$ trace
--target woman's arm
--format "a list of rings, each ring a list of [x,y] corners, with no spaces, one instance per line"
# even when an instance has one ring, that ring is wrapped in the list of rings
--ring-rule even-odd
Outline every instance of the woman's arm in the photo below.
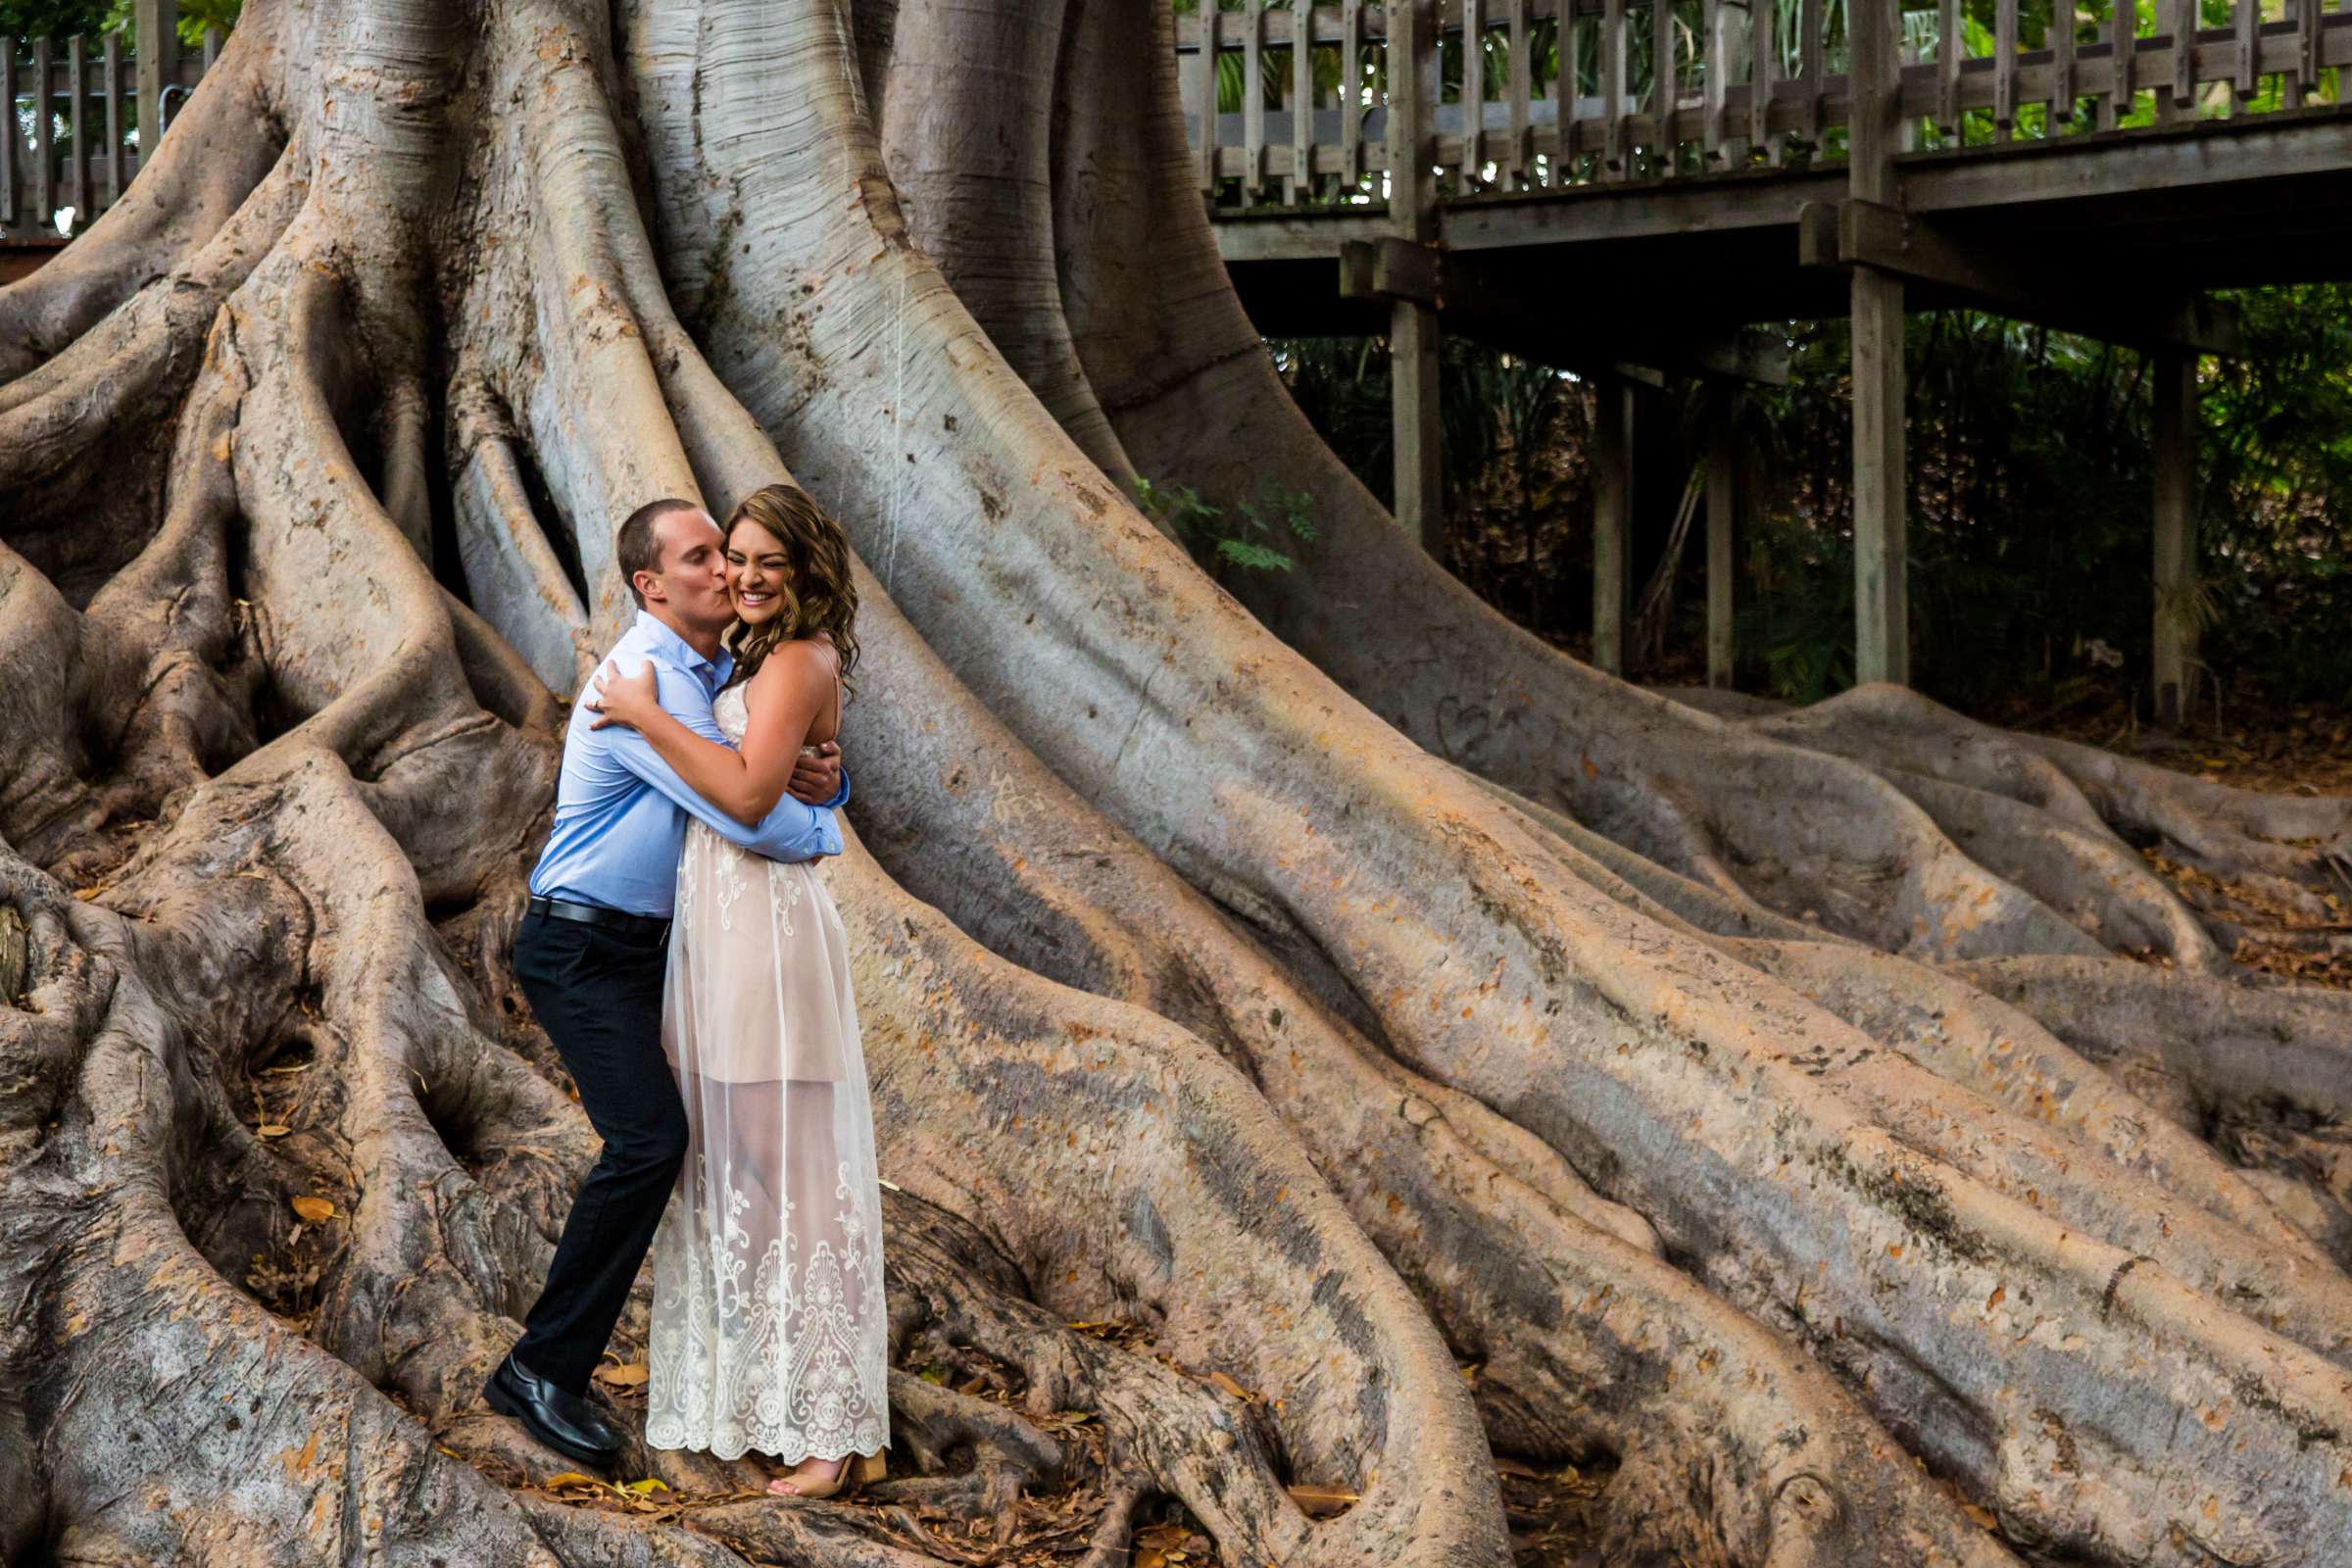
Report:
[[[758,826],[784,795],[799,750],[799,740],[783,750],[764,744],[755,749],[753,737],[792,720],[788,704],[772,714],[770,724],[760,723],[761,688],[767,686],[769,703],[777,700],[774,666],[798,650],[786,647],[773,655],[746,694],[753,717],[743,754],[696,733],[661,704],[652,663],[636,675],[622,676],[611,668],[599,674],[591,706],[600,712],[592,727],[620,722],[636,729],[654,751],[697,795],[746,826]],[[820,685],[800,719],[799,736],[805,737],[825,693]],[[787,680],[782,686],[807,686],[813,682]]]

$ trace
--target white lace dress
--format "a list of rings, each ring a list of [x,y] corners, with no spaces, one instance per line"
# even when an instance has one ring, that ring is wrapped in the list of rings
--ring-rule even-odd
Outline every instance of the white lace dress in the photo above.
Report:
[[[888,1444],[886,1329],[879,1199],[871,1118],[843,925],[824,884],[823,862],[776,862],[739,850],[697,820],[684,838],[666,974],[662,1040],[683,1097],[691,1134],[686,1165],[653,1243],[654,1299],[650,1325],[647,1441],[652,1447],[704,1449],[725,1460],[755,1448],[790,1463],[878,1451]],[[713,713],[728,741],[740,747],[747,720],[741,686],[720,693]]]

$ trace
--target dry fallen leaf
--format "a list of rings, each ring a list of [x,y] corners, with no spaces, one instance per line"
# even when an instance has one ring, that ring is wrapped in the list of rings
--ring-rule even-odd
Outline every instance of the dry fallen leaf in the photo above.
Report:
[[[1310,1517],[1325,1516],[1339,1512],[1360,1500],[1360,1494],[1335,1487],[1312,1485],[1291,1485],[1285,1489],[1294,1501]]]
[[[1209,1372],[1208,1379],[1211,1384],[1225,1394],[1248,1402],[1253,1401],[1256,1396],[1222,1370]]]
[[[568,1487],[598,1487],[606,1484],[584,1473],[566,1471],[548,1477],[541,1485],[547,1489],[558,1490]]]
[[[265,1123],[256,1128],[257,1137],[267,1140],[287,1136],[292,1129],[284,1124]]]
[[[633,1362],[624,1364],[599,1366],[594,1375],[595,1381],[611,1388],[621,1389],[634,1388],[645,1383],[650,1373],[646,1363]]]
[[[329,1200],[317,1197],[305,1195],[291,1199],[291,1208],[305,1222],[318,1223],[333,1218],[336,1213],[335,1205]]]

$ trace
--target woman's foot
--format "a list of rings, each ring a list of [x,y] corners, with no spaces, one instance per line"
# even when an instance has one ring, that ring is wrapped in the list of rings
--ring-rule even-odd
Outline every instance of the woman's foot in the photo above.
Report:
[[[810,1456],[785,1475],[771,1480],[767,1490],[772,1494],[818,1500],[835,1496],[847,1483],[853,1492],[859,1486],[883,1478],[885,1461],[881,1452],[870,1455],[847,1455],[831,1461]]]

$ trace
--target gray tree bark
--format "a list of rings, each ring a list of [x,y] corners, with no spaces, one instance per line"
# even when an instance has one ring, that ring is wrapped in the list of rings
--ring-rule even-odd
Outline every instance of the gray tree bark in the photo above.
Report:
[[[997,1516],[1074,1474],[1055,1423],[1084,1410],[1106,1435],[1088,1562],[1118,1562],[1146,1503],[1181,1500],[1230,1562],[1501,1564],[1509,1547],[1489,1452],[1610,1463],[1608,1561],[1998,1564],[2016,1550],[2114,1563],[2322,1563],[2352,1532],[2347,1007],[2341,996],[2252,985],[2133,847],[2311,899],[2348,844],[2346,803],[2262,801],[1966,722],[1890,691],[1730,723],[1621,685],[1519,637],[1403,543],[1296,416],[1238,311],[1182,171],[1165,7],[1127,0],[859,7],[838,0],[258,1],[130,197],[50,267],[0,294],[0,1554],[45,1561],[920,1562],[904,1511],[746,1499],[756,1469],[633,1447],[682,1505],[662,1518],[568,1506],[522,1483],[567,1467],[478,1403],[595,1146],[505,960],[552,794],[561,703],[623,617],[611,522],[656,495],[732,501],[789,474],[845,518],[864,560],[866,671],[849,722],[859,832],[828,876],[852,928],[885,1174],[894,1357],[1011,1392],[995,1402],[896,1374],[897,1504]],[[1297,574],[1238,605],[1124,498],[1136,472],[1234,498],[1269,475],[1315,496],[1320,538]],[[1334,1487],[1356,1500],[1309,1519],[1289,1486]],[[1068,1327],[1129,1320],[1148,1352]]]

